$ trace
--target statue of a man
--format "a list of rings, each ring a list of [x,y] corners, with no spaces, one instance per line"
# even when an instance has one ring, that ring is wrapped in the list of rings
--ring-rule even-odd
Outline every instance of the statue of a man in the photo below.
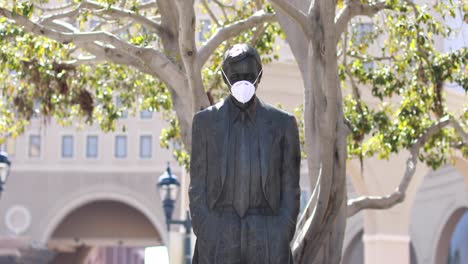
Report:
[[[300,165],[300,150],[297,124],[294,116],[265,103],[254,94],[262,77],[262,67],[260,57],[255,49],[245,44],[236,44],[226,52],[222,67],[223,78],[231,93],[222,101],[195,114],[192,129],[192,147],[190,172],[191,180],[189,190],[190,208],[194,232],[197,237],[193,263],[210,264],[236,263],[241,264],[282,264],[293,263],[290,246],[295,231],[300,199],[299,175]]]

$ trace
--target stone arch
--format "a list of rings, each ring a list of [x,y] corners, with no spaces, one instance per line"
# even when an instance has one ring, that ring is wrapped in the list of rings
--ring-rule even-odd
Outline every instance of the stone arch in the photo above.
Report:
[[[363,237],[363,229],[361,228],[359,232],[356,233],[348,244],[344,252],[342,260],[342,264],[352,264],[363,263],[364,261],[364,247],[362,239]]]
[[[468,210],[468,205],[463,207],[459,207],[454,210],[449,214],[444,217],[444,223],[439,230],[437,243],[434,245],[436,246],[435,251],[434,262],[432,263],[439,264],[443,264],[447,263],[447,258],[449,250],[450,242],[452,234],[457,224],[464,213]]]
[[[164,220],[164,216],[162,206],[156,206],[157,204],[161,205],[158,200],[153,201],[149,204],[149,202],[145,203],[145,199],[139,196],[138,194],[119,186],[109,185],[103,186],[94,186],[74,193],[57,204],[54,208],[50,210],[47,216],[44,220],[43,228],[44,232],[40,236],[40,244],[45,245],[61,222],[71,213],[77,209],[87,204],[97,201],[113,201],[122,203],[138,211],[147,218],[160,235],[163,244],[168,244],[168,236]],[[148,206],[153,205],[152,207]]]
[[[444,166],[435,171],[431,171],[428,175],[425,175],[423,181],[418,186],[413,195],[414,201],[410,209],[411,214],[410,227],[410,232],[411,240],[414,244],[415,256],[419,263],[428,263],[432,264],[439,263],[436,256],[442,254],[439,247],[441,238],[446,230],[444,230],[449,220],[458,209],[468,207],[468,194],[463,185],[463,177],[458,169],[451,166]]]

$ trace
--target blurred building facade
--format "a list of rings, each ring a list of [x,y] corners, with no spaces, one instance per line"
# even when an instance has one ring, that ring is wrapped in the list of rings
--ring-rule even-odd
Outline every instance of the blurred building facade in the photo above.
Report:
[[[26,132],[14,140],[8,140],[3,147],[9,154],[13,164],[10,178],[0,201],[0,263],[72,263],[103,264],[117,263],[140,264],[144,261],[144,248],[150,246],[169,245],[170,235],[166,229],[162,203],[156,190],[157,178],[165,169],[169,160],[173,171],[182,181],[182,194],[177,205],[175,218],[180,218],[187,207],[188,174],[174,161],[170,149],[160,148],[159,143],[160,130],[168,125],[157,113],[142,111],[133,116],[129,114],[119,120],[116,132],[103,134],[96,125],[79,129],[61,127],[54,122],[44,125],[40,117],[33,119]],[[390,210],[380,211],[364,211],[348,220],[343,251],[343,264],[366,264],[383,263],[416,264],[467,263],[468,241],[468,162],[460,157],[453,166],[446,166],[436,171],[419,165],[404,202]],[[264,67],[264,75],[257,92],[259,98],[274,105],[280,104],[290,112],[302,102],[303,87],[300,73],[286,41],[278,40],[280,59]],[[403,174],[408,153],[403,152],[387,161],[373,159],[365,160],[361,171],[359,161],[348,162],[348,188],[350,197],[361,195],[386,195],[394,190]],[[468,97],[455,87],[447,90],[447,103],[455,109],[461,109]],[[198,41],[202,42],[211,22],[209,14],[198,12]],[[301,167],[302,204],[311,194],[306,164],[303,160]],[[439,47],[445,50],[467,44],[468,37],[440,42]],[[368,23],[354,25],[361,31],[372,30]],[[370,93],[364,91],[362,97],[372,100]]]

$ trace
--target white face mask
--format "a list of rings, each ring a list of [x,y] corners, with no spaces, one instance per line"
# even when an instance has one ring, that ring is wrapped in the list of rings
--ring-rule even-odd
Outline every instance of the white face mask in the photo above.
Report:
[[[253,96],[255,93],[255,86],[254,86],[262,72],[262,69],[260,72],[257,76],[257,77],[253,83],[250,82],[245,80],[238,81],[232,85],[222,69],[221,70],[224,76],[228,82],[231,87],[231,93],[239,102],[244,103],[248,102]]]

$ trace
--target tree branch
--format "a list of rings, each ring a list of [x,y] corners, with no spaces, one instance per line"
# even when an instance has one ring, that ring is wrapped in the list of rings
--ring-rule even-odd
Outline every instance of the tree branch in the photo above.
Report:
[[[150,2],[142,3],[138,8],[138,10],[142,10],[152,8],[156,8],[157,6],[157,2],[155,1],[148,1]]]
[[[382,197],[380,196],[369,196],[359,197],[348,201],[347,212],[347,216],[350,217],[364,209],[388,209],[401,202],[404,201],[406,191],[414,174],[418,160],[418,155],[421,148],[431,137],[431,136],[440,131],[446,126],[451,125],[457,132],[461,136],[463,141],[468,142],[468,133],[464,131],[460,124],[452,118],[448,117],[444,117],[438,122],[429,127],[412,146],[410,150],[410,156],[407,161],[405,172],[398,186],[393,193]]]
[[[306,36],[310,36],[312,31],[311,28],[311,24],[309,23],[308,16],[303,12],[289,3],[287,0],[270,0],[273,4],[275,6],[281,10],[286,14],[289,16],[298,23],[305,34]],[[312,8],[311,7],[310,12],[312,12]]]
[[[41,24],[47,24],[53,21],[53,20],[65,18],[76,18],[79,14],[80,9],[82,8],[82,4],[84,3],[80,3],[72,9],[56,13],[49,14],[44,16],[40,17],[36,23]]]
[[[197,64],[201,67],[203,66],[214,51],[222,42],[237,35],[243,31],[251,28],[259,24],[267,22],[272,22],[276,20],[276,14],[266,13],[262,10],[255,13],[250,17],[244,20],[241,20],[230,25],[225,27],[219,28],[214,34],[207,42],[199,51],[197,60]]]
[[[235,9],[235,5],[231,4],[232,5],[225,4],[218,0],[213,0],[218,6],[224,8],[228,8]]]
[[[71,2],[70,3],[61,5],[60,6],[50,7],[44,7],[38,4],[34,3],[33,4],[34,8],[37,9],[41,10],[45,12],[54,12],[67,9],[75,5],[75,3]]]
[[[387,9],[391,9],[391,6],[388,5],[383,1],[371,4],[364,4],[357,0],[351,0],[346,2],[346,4],[337,16],[337,18],[335,21],[335,30],[337,33],[337,40],[340,35],[344,32],[349,22],[352,18],[356,16],[361,15],[372,17],[373,16],[382,10]]]
[[[251,40],[250,41],[250,45],[254,47],[256,46],[257,42],[264,33],[266,29],[266,26],[263,24],[262,24],[257,27],[255,32],[254,32]]]
[[[98,57],[94,56],[88,56],[84,57],[78,58],[72,60],[60,62],[62,63],[59,63],[67,66],[73,66],[75,67],[81,65],[90,65],[97,64],[100,60]]]
[[[221,25],[215,14],[214,14],[209,5],[207,2],[207,0],[201,0],[202,4],[207,11],[211,19],[216,23],[218,27],[221,27]]]
[[[15,14],[4,8],[0,7],[0,16],[3,16],[14,21],[28,32],[47,37],[66,44],[71,43],[84,48],[98,57],[105,57],[114,63],[131,65],[147,73],[156,75],[164,82],[180,94],[184,94],[183,88],[186,78],[182,73],[178,67],[159,51],[152,48],[136,46],[121,40],[114,35],[106,32],[79,32],[69,24],[62,21],[55,20],[54,24],[68,29],[72,33],[55,30],[33,22],[26,17]]]
[[[135,22],[131,21],[126,24],[125,24],[118,28],[112,30],[111,33],[115,35],[117,35],[122,32],[126,30],[129,30],[132,25],[133,27],[134,23]],[[101,25],[100,23],[97,27]]]
[[[194,113],[209,106],[209,102],[204,89],[201,73],[201,69],[197,64],[198,51],[195,42],[195,11],[193,5],[193,1],[179,0],[175,0],[179,19],[178,36],[179,34],[178,43],[180,52],[185,71],[185,75],[187,76],[188,86],[191,92],[192,96],[191,108]]]
[[[122,17],[131,19],[140,24],[149,28],[149,30],[153,29],[160,37],[165,37],[169,32],[158,23],[148,18],[130,10],[113,6],[109,8],[105,5],[98,2],[92,1],[85,1],[82,3],[83,7],[93,9],[104,10],[103,12],[114,17]]]

